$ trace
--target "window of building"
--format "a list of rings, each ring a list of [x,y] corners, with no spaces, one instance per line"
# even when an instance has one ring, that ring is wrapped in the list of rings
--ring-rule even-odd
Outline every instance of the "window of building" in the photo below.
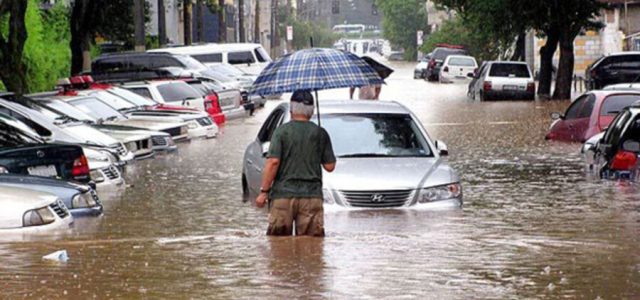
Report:
[[[340,1],[338,0],[333,0],[332,5],[332,13],[335,14],[340,14]]]

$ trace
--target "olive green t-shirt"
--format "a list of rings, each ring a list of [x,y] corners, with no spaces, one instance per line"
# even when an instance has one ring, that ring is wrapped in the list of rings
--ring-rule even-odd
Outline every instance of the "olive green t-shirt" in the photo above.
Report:
[[[324,129],[311,122],[297,121],[293,120],[281,126],[273,133],[267,158],[280,158],[280,163],[270,195],[272,199],[287,198],[322,198],[322,164],[332,163],[336,161],[329,135]]]

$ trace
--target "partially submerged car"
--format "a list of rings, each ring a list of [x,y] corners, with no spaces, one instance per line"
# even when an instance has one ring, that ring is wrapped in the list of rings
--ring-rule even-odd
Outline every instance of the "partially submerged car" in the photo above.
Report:
[[[527,64],[523,62],[501,61],[490,61],[483,65],[482,69],[473,76],[473,86],[469,86],[469,93],[472,99],[481,101],[496,100],[535,100],[535,93],[536,87],[532,72]]]
[[[25,175],[3,174],[0,177],[0,187],[14,187],[27,189],[35,191],[52,193],[61,199],[74,217],[83,216],[97,216],[102,214],[103,208],[96,191],[89,186],[56,179]]]
[[[567,109],[565,113],[552,113],[553,122],[545,139],[550,140],[569,142],[584,142],[607,128],[615,116],[626,107],[633,104],[640,99],[640,91],[590,91],[575,99]]]
[[[354,208],[447,207],[457,207],[462,205],[462,189],[458,175],[446,162],[443,157],[449,154],[446,145],[439,141],[432,141],[419,121],[407,108],[396,102],[362,101],[332,101],[322,100],[320,106],[322,127],[330,134],[338,166],[333,173],[323,173],[324,203]],[[256,194],[260,188],[263,168],[273,132],[281,125],[290,121],[289,103],[281,103],[265,121],[256,138],[246,149],[243,163],[242,186],[246,195]]]
[[[640,154],[640,101],[631,106],[624,108],[615,118],[605,132],[594,137],[585,143],[582,150],[589,168],[602,178],[611,179],[624,179],[639,180],[639,173],[638,157]]]
[[[2,208],[0,211],[0,235],[15,233],[35,233],[45,231],[60,229],[68,229],[73,223],[73,218],[65,205],[61,199],[52,194],[28,189],[12,187],[4,187],[0,186],[0,205]]]

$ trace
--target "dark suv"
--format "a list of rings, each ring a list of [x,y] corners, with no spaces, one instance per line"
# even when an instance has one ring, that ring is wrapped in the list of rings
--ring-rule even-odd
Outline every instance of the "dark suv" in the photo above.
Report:
[[[189,56],[165,53],[142,53],[124,52],[126,53],[105,54],[95,59],[92,63],[92,69],[91,73],[94,79],[99,81],[110,80],[129,80],[135,78],[143,78],[147,72],[147,77],[157,76],[158,70],[164,70],[178,75],[182,71],[186,77],[196,74],[206,75],[206,73],[211,71],[205,66],[196,60]]]
[[[630,179],[639,179],[638,156],[640,153],[640,106],[637,101],[633,106],[623,109],[612,122],[601,138],[594,144],[587,143],[583,149],[584,154],[593,155],[593,163],[592,167],[601,177],[611,179],[627,178]]]
[[[604,56],[597,60],[588,67],[585,73],[587,90],[600,89],[612,84],[637,82],[640,78],[640,52],[624,52],[605,56]]]
[[[438,81],[441,66],[449,55],[468,55],[468,52],[464,49],[459,48],[443,47],[437,47],[432,51],[431,58],[429,62],[425,71],[424,77],[429,81]]]

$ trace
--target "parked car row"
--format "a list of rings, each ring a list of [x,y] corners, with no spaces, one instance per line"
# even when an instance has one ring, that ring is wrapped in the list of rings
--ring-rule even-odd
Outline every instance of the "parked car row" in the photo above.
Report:
[[[0,233],[30,233],[67,228],[73,224],[75,217],[99,216],[104,212],[100,195],[115,188],[124,187],[123,173],[138,160],[151,159],[157,155],[176,155],[177,143],[217,137],[220,126],[228,120],[249,116],[258,107],[264,105],[265,98],[250,97],[248,92],[256,76],[233,66],[239,63],[238,56],[245,57],[243,63],[267,63],[271,60],[261,47],[250,45],[251,51],[245,51],[246,45],[219,54],[223,59],[207,66],[190,56],[163,50],[149,53],[124,53],[104,55],[93,61],[91,75],[82,75],[60,80],[55,91],[19,96],[8,93],[0,94],[0,204],[4,205],[0,217]],[[219,47],[203,47],[208,51],[219,51]]]

